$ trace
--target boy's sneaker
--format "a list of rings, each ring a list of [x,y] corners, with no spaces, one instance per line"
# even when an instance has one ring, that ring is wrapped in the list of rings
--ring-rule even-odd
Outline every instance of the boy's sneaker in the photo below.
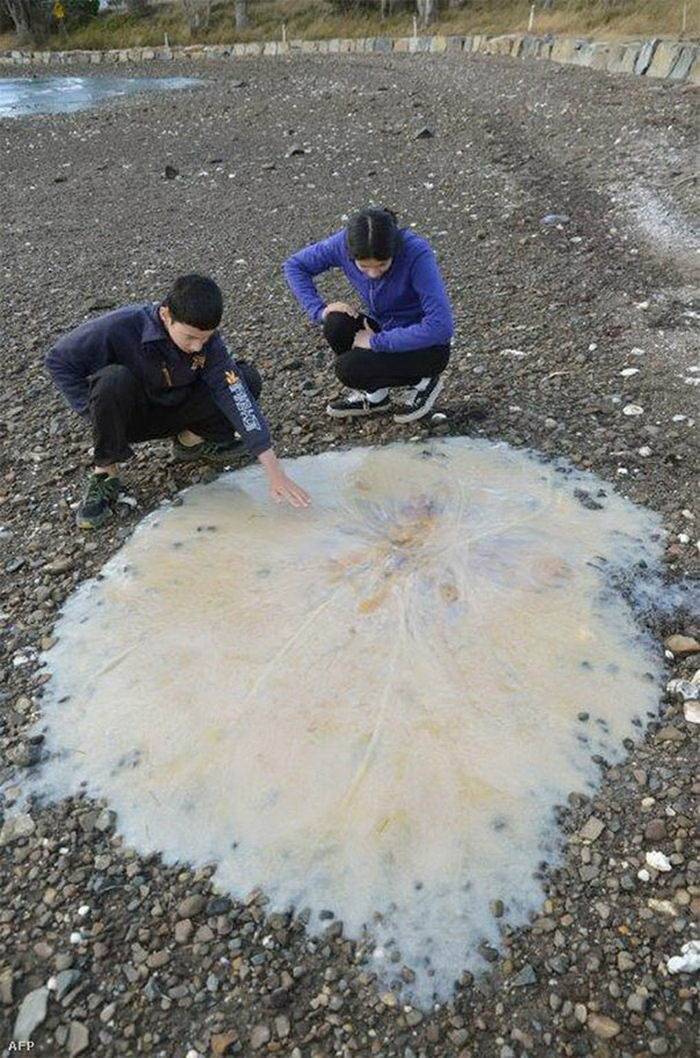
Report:
[[[197,444],[189,446],[183,445],[176,437],[173,441],[173,461],[181,463],[204,462],[212,466],[221,467],[228,466],[240,456],[242,443],[240,438],[227,442],[203,441]]]
[[[90,478],[85,495],[76,515],[76,525],[82,529],[94,529],[99,527],[112,515],[114,506],[118,498],[121,485],[118,477],[111,477],[103,473],[93,473]]]
[[[329,416],[337,418],[347,418],[367,416],[385,412],[391,408],[391,402],[388,395],[378,401],[370,401],[366,393],[359,391],[352,391],[345,397],[337,398],[328,404],[326,410]]]
[[[430,378],[428,383],[423,389],[415,389],[411,397],[405,406],[405,410],[394,415],[394,421],[398,423],[408,423],[419,419],[427,414],[433,406],[443,386],[442,377],[438,375]]]

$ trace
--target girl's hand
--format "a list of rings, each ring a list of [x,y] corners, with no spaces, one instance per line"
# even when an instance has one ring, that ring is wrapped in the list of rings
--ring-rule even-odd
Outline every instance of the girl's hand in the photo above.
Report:
[[[358,311],[349,304],[342,302],[334,302],[328,304],[323,311],[322,318],[325,320],[328,314],[332,312],[337,312],[347,314],[353,318],[357,318],[360,315]]]
[[[370,341],[375,332],[365,326],[362,330],[358,331],[353,341],[353,345],[354,347],[368,350],[371,349]]]

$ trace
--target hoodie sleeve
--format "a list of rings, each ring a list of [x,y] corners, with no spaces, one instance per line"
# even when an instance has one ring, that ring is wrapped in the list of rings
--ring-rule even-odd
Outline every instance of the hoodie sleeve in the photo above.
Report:
[[[88,413],[89,376],[108,364],[109,350],[107,335],[104,329],[89,323],[83,325],[59,339],[46,356],[45,363],[54,383],[73,410],[83,417]]]
[[[202,379],[209,388],[217,405],[232,424],[241,437],[251,455],[257,457],[272,447],[272,443],[269,428],[255,399],[250,392],[233,359],[230,355],[223,340],[219,337],[214,340],[211,348],[207,353],[206,364],[202,371]]]
[[[331,237],[302,249],[287,259],[284,265],[284,274],[292,293],[313,322],[320,323],[326,303],[319,293],[314,282],[314,277],[333,268],[342,267],[344,260],[343,254],[346,231],[342,230]]]
[[[416,258],[411,270],[411,282],[420,300],[424,317],[418,322],[405,327],[395,328],[377,333],[370,340],[371,350],[378,352],[404,352],[439,345],[447,345],[453,336],[454,328],[451,306],[433,250],[428,248]]]

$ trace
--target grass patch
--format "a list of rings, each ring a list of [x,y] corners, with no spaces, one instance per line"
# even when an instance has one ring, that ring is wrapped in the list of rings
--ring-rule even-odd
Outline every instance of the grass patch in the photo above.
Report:
[[[163,45],[166,33],[170,44],[217,43],[281,39],[282,23],[286,24],[287,38],[326,39],[337,37],[406,36],[413,33],[413,13],[404,11],[382,20],[379,14],[368,10],[344,14],[337,12],[328,0],[250,0],[250,27],[236,31],[233,2],[221,0],[213,8],[209,27],[191,33],[179,3],[159,5],[148,16],[136,17],[124,13],[104,12],[86,24],[67,33],[53,35],[44,47],[59,50],[120,48]],[[554,7],[547,9],[536,6],[533,32],[586,36],[598,38],[678,37],[682,34],[683,0],[597,0],[555,0]],[[464,8],[440,10],[439,17],[425,33],[463,35],[478,33],[497,34],[527,30],[530,8],[530,0],[512,0],[503,4],[490,0],[465,0]],[[696,38],[700,33],[700,0],[687,0],[686,38]],[[11,34],[0,38],[0,48],[17,47]]]

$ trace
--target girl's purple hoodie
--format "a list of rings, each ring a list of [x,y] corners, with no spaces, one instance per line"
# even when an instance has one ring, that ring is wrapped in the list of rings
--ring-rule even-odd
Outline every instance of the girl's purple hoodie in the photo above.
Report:
[[[364,302],[366,313],[380,324],[382,330],[371,338],[370,346],[376,352],[402,352],[449,343],[453,335],[453,318],[450,304],[433,250],[425,239],[406,229],[402,229],[400,246],[389,269],[381,278],[373,280],[364,275],[349,254],[345,229],[294,254],[285,262],[284,273],[291,290],[312,321],[320,324],[326,303],[315,286],[314,277],[332,268],[341,268]]]

